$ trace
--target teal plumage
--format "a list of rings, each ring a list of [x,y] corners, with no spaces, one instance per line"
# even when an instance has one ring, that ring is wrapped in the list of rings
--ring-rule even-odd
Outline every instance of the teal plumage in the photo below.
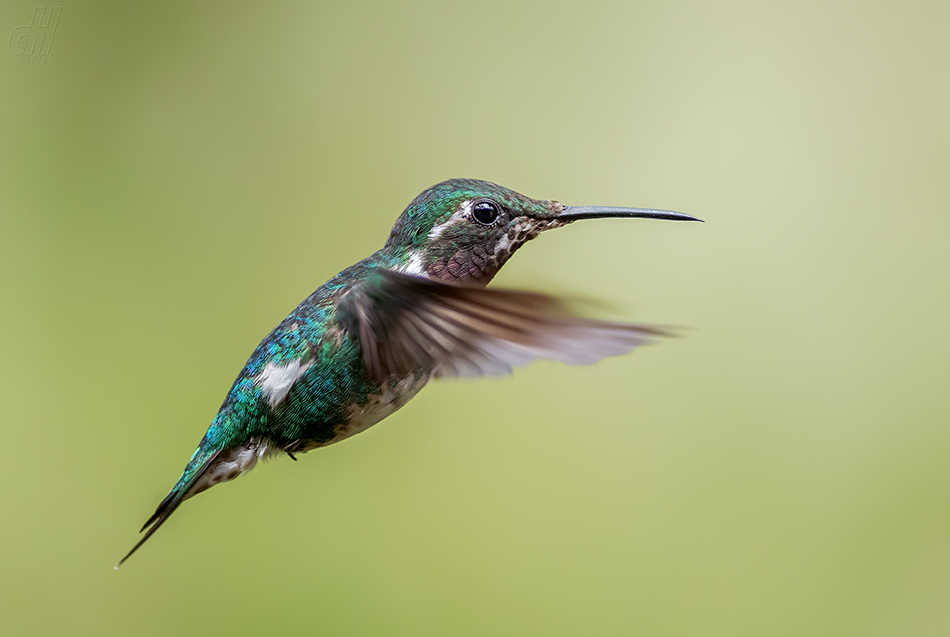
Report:
[[[480,375],[502,372],[533,358],[548,358],[573,363],[586,363],[625,351],[663,333],[654,328],[576,318],[555,298],[533,293],[483,289],[515,250],[542,231],[580,219],[611,216],[693,220],[690,216],[668,211],[625,208],[566,207],[557,202],[532,199],[493,183],[475,180],[449,180],[424,191],[400,214],[383,249],[334,276],[309,296],[267,335],[250,356],[176,484],[143,527],[149,530],[119,564],[125,561],[159,528],[185,499],[250,470],[260,458],[274,454],[296,455],[344,439],[376,423],[410,400],[432,376]]]

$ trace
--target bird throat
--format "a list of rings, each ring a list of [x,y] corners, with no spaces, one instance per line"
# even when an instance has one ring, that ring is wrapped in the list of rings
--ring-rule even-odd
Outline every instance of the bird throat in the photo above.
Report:
[[[508,231],[494,242],[480,242],[468,244],[449,243],[430,245],[416,266],[406,271],[450,283],[456,283],[466,285],[487,285],[512,255],[523,245],[544,230],[557,227],[565,223],[556,219],[541,219],[524,216],[514,220],[509,225]]]

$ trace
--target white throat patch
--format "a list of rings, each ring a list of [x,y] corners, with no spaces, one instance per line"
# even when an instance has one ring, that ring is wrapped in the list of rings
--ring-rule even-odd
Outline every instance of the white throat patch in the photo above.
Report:
[[[407,265],[401,268],[401,272],[407,274],[418,276],[427,276],[423,269],[422,254],[418,252],[411,252]]]

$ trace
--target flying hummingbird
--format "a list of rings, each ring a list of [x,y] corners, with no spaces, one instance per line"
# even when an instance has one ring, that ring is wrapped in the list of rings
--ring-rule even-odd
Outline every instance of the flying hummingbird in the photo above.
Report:
[[[169,517],[185,499],[251,470],[260,459],[276,454],[296,455],[343,440],[372,426],[404,405],[433,377],[493,375],[510,371],[512,367],[538,358],[582,365],[625,352],[664,333],[657,328],[576,317],[561,300],[542,294],[485,287],[516,250],[543,231],[584,219],[621,217],[701,221],[686,214],[664,210],[591,206],[565,206],[558,202],[532,199],[497,184],[479,180],[453,179],[434,185],[415,198],[397,219],[383,248],[330,279],[302,302],[265,337],[251,355],[178,480],[142,528],[146,533],[119,563],[126,561]]]

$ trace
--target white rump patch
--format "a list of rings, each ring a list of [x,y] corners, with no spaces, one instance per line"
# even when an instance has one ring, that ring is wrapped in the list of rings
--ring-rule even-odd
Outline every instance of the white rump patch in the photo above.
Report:
[[[256,383],[262,390],[272,408],[276,407],[287,395],[296,381],[313,365],[312,361],[302,365],[298,359],[284,364],[277,364],[273,362],[268,362],[261,373],[255,379]]]

